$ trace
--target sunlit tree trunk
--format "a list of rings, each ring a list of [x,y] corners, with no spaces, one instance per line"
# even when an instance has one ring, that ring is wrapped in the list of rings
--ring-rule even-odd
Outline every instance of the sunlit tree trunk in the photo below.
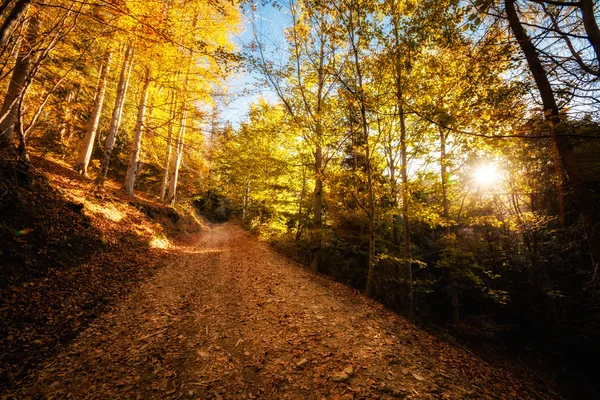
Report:
[[[69,91],[65,98],[63,105],[63,110],[62,117],[59,130],[59,141],[61,152],[64,156],[68,145],[68,139],[70,138],[72,130],[72,103],[74,95],[72,91]]]
[[[19,139],[19,143],[17,151],[17,156],[19,160],[25,161],[29,161],[29,157],[27,149],[26,135],[24,131],[23,120],[23,102],[24,96],[20,96],[17,107],[15,125],[15,130],[17,133]]]
[[[187,110],[184,105],[184,107],[181,118],[181,122],[178,136],[175,151],[175,158],[172,167],[170,175],[169,186],[169,190],[167,200],[167,204],[174,205],[176,201],[179,170],[183,155],[183,149],[185,141],[186,128],[187,118]]]
[[[530,70],[538,88],[545,112],[545,116],[550,128],[554,143],[559,154],[565,171],[575,194],[576,206],[582,219],[587,239],[595,268],[600,264],[600,213],[582,169],[569,137],[564,135],[565,128],[560,119],[560,110],[556,101],[555,94],[540,59],[536,48],[523,27],[519,19],[514,0],[505,0],[505,8],[511,31],[517,40],[526,59]],[[589,9],[591,1],[584,3],[582,11],[587,10],[589,19]],[[589,20],[587,28],[595,29]],[[590,38],[590,44],[594,44],[593,34]]]
[[[138,108],[137,120],[135,128],[133,147],[123,189],[126,194],[133,195],[135,180],[138,169],[139,157],[141,149],[142,139],[144,128],[147,104],[151,79],[151,72],[149,68],[146,69],[142,94]]]
[[[118,83],[117,92],[108,135],[105,142],[105,150],[101,165],[101,169],[95,181],[96,186],[102,186],[107,176],[112,152],[120,126],[130,76],[133,64],[133,47],[129,45],[125,53]]]
[[[112,58],[113,52],[112,48],[109,48],[106,53],[101,71],[93,109],[89,119],[86,134],[82,142],[77,163],[75,165],[74,169],[82,175],[87,176],[87,172],[93,149],[104,102],[108,75],[110,71],[110,66]]]
[[[28,77],[34,56],[33,51],[33,47],[37,39],[40,23],[38,16],[32,16],[26,30],[26,34],[23,40],[17,56],[15,64],[5,97],[0,112],[0,154],[4,154],[7,156],[14,155],[13,131],[15,123],[18,117],[18,107],[24,95],[28,85]]]
[[[174,123],[176,106],[175,103],[175,95],[172,91],[171,96],[171,100],[169,104],[169,111],[168,134],[166,144],[166,149],[165,162],[161,186],[160,197],[163,202],[165,201],[165,198],[169,181],[170,168],[172,155]]]

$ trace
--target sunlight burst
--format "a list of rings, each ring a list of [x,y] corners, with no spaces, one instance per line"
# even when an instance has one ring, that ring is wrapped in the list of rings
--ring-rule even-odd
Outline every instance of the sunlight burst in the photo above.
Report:
[[[474,178],[477,184],[481,186],[490,186],[498,182],[500,175],[497,169],[493,164],[489,163],[490,164],[485,164],[481,165],[476,169],[474,174]]]

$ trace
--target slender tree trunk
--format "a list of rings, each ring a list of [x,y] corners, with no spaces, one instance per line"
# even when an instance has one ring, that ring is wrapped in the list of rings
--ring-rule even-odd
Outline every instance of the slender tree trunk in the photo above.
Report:
[[[70,104],[76,103],[79,98],[81,90],[81,86],[78,86],[76,91],[68,105],[69,113],[65,115],[66,126],[64,142],[62,148],[64,152],[60,159],[64,159],[66,157],[66,153],[70,146],[71,140],[74,132],[73,125],[73,118],[72,109]]]
[[[17,117],[15,123],[15,131],[17,132],[19,139],[19,143],[17,151],[17,156],[19,160],[24,161],[29,161],[29,156],[27,150],[27,146],[26,135],[24,131],[23,122],[23,116],[22,109],[24,96],[20,96],[17,107]]]
[[[319,50],[319,65],[317,71],[318,80],[317,83],[317,96],[315,127],[316,144],[315,151],[315,186],[314,191],[313,222],[311,240],[310,269],[315,273],[319,272],[321,264],[323,235],[323,218],[322,214],[323,206],[323,175],[324,171],[323,160],[323,106],[325,79],[324,70],[325,52],[321,35],[321,40]],[[304,91],[301,92],[305,103],[306,103]],[[300,75],[300,66],[297,71]],[[322,28],[319,35],[323,34]],[[302,82],[299,77],[297,82]],[[297,62],[299,60],[297,55]]]
[[[63,155],[65,154],[68,145],[67,138],[70,138],[72,127],[72,106],[71,106],[74,96],[72,91],[69,91],[64,101],[62,119],[60,125],[59,131],[58,138],[60,146],[60,150]]]
[[[448,195],[448,180],[447,165],[446,142],[446,134],[440,126],[440,155],[441,177],[442,189],[443,211],[443,215],[445,223],[444,230],[446,236],[449,237],[451,233],[449,209],[450,205]],[[452,318],[452,322],[456,324],[460,322],[460,315],[458,291],[458,284],[456,276],[456,272],[454,266],[450,266],[448,269],[448,274],[451,306]]]
[[[315,155],[315,185],[314,192],[313,215],[313,222],[311,240],[311,248],[310,267],[311,271],[317,273],[320,268],[322,245],[322,215],[323,193],[323,177],[322,177],[323,161],[322,148],[319,143],[316,148]],[[318,137],[322,136],[321,128],[319,124]]]
[[[391,207],[394,212],[392,219],[393,226],[392,229],[392,237],[394,245],[400,250],[401,244],[401,230],[402,220],[400,212],[396,210],[399,208],[398,195],[398,187],[396,173],[396,166],[392,164],[394,162],[392,161],[388,163],[390,187]],[[397,273],[399,276],[399,272],[397,269]]]
[[[165,165],[162,180],[160,196],[162,202],[164,202],[168,187],[170,170],[172,154],[173,140],[174,123],[176,106],[175,103],[175,94],[173,91],[171,94],[171,101],[169,105],[169,112],[168,135],[166,145]]]
[[[295,237],[295,241],[299,241],[302,235],[303,217],[303,202],[306,195],[306,172],[304,166],[302,169],[302,187],[300,196],[299,200],[298,217],[297,216],[298,223],[296,232]]]
[[[242,224],[245,225],[247,224],[248,214],[249,197],[250,185],[250,178],[247,178],[245,186],[243,202],[243,207]]]
[[[173,124],[171,120],[168,126],[168,135],[166,145],[166,150],[165,161],[160,194],[161,201],[165,202],[165,198],[169,181],[169,176],[171,161],[172,154],[173,130]]]
[[[78,160],[74,167],[77,172],[84,176],[87,176],[87,170],[91,157],[102,111],[105,95],[108,75],[110,71],[110,66],[113,52],[112,48],[109,48],[106,53],[100,76],[93,109],[89,120],[85,138],[83,140],[81,146]]]
[[[555,95],[544,68],[541,62],[534,45],[521,24],[515,5],[515,0],[505,0],[505,7],[510,27],[526,58],[530,70],[538,88],[545,112],[545,117],[549,124],[555,145],[575,195],[577,209],[582,219],[595,269],[600,261],[600,214],[588,182],[585,177],[569,137],[563,135],[565,129],[560,120],[560,111],[555,99]],[[590,7],[591,1],[584,1],[584,7]]]
[[[27,6],[32,0],[17,0],[14,6],[0,27],[0,47],[4,44],[10,32],[17,21],[21,15],[25,10]]]
[[[31,68],[31,64],[34,57],[33,48],[37,39],[40,23],[38,16],[33,16],[29,22],[27,32],[19,50],[11,78],[0,112],[0,155],[4,154],[8,157],[14,154],[13,132],[15,123],[18,117],[18,105],[22,100],[29,84],[28,77]]]
[[[406,304],[409,317],[412,319],[414,306],[412,267],[411,263],[410,242],[409,203],[408,174],[407,170],[408,166],[407,143],[406,114],[404,104],[403,69],[401,54],[401,37],[398,18],[396,14],[396,5],[394,2],[393,7],[393,21],[395,48],[395,75],[396,95],[398,114],[400,125],[400,146],[401,168],[400,172],[402,183],[402,202],[403,254],[404,284],[406,288]]]
[[[363,77],[358,49],[358,45],[355,41],[355,32],[356,26],[354,25],[353,16],[354,9],[351,8],[349,19],[349,37],[354,59],[354,66],[357,82],[357,96],[360,102],[361,125],[365,147],[365,158],[367,177],[368,201],[368,205],[364,207],[369,221],[369,252],[368,261],[367,280],[365,290],[365,296],[372,296],[373,290],[375,274],[375,247],[376,243],[375,226],[375,198],[373,180],[372,156],[371,152],[370,141],[369,126],[366,109],[366,98],[363,83]]]
[[[563,170],[559,152],[555,144],[553,151],[553,165],[557,181],[555,186],[557,194],[559,210],[559,225],[561,229],[565,229],[566,219],[566,211],[565,204],[564,187]]]
[[[151,80],[151,71],[147,66],[146,70],[142,94],[138,108],[137,120],[135,129],[133,147],[123,189],[126,194],[133,195],[135,180],[138,168],[139,157],[141,149],[142,137],[144,129],[146,110]]]
[[[176,151],[174,160],[170,176],[168,197],[167,204],[174,205],[176,201],[179,170],[183,155],[183,150],[185,139],[186,128],[187,118],[187,111],[184,101],[184,108],[182,112],[181,123],[175,150]]]
[[[408,212],[409,214],[409,196],[407,162],[408,158],[407,153],[407,136],[405,114],[404,107],[402,103],[402,92],[400,92],[400,98],[399,111],[401,134],[400,140],[401,154],[401,168],[402,190],[402,214],[403,240],[404,278],[405,282],[408,313],[409,317],[413,318],[413,283],[411,259],[410,244],[410,226]]]
[[[103,185],[108,173],[109,165],[112,152],[120,126],[131,72],[133,64],[133,47],[129,45],[125,53],[118,83],[117,92],[108,135],[105,142],[105,150],[101,165],[101,169],[95,181],[96,186],[103,186]]]

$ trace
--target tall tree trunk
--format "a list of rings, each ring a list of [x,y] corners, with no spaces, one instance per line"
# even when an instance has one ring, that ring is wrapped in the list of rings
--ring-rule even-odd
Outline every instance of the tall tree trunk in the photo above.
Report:
[[[110,66],[113,53],[113,49],[109,47],[106,53],[101,71],[93,109],[89,120],[85,138],[83,140],[81,146],[78,160],[74,167],[77,172],[84,176],[87,176],[87,170],[91,157],[102,111],[105,95],[107,83],[107,78],[110,71]]]
[[[167,200],[167,204],[174,205],[176,201],[179,170],[183,155],[183,149],[185,140],[187,117],[187,109],[184,101],[184,108],[182,112],[180,129],[177,140],[175,151],[175,158],[172,167],[169,183],[169,190]]]
[[[561,229],[565,229],[566,219],[566,211],[564,191],[564,177],[563,170],[559,152],[555,144],[553,151],[553,162],[552,162],[555,172],[557,182],[555,186],[557,194],[559,211],[559,225]]]
[[[313,209],[313,219],[311,241],[310,266],[311,271],[318,272],[320,267],[322,247],[322,216],[323,194],[323,178],[322,174],[323,166],[323,161],[322,148],[319,143],[316,148],[315,155],[315,183]]]
[[[359,54],[358,45],[355,40],[355,27],[353,17],[354,9],[360,12],[358,8],[351,8],[349,18],[349,38],[354,60],[354,68],[357,82],[356,83],[357,96],[360,103],[361,126],[365,145],[365,164],[367,176],[368,205],[363,207],[366,213],[369,221],[369,252],[368,259],[367,280],[365,290],[365,295],[370,297],[373,293],[375,273],[375,247],[376,243],[375,226],[375,199],[373,179],[372,157],[370,143],[369,124],[366,109],[366,97],[363,82],[363,77]]]
[[[295,241],[299,241],[302,235],[303,219],[303,202],[305,198],[306,194],[306,172],[304,167],[302,167],[302,187],[299,200],[299,204],[297,218],[297,227],[295,237]]]
[[[72,103],[74,95],[73,91],[69,91],[65,99],[63,104],[62,115],[58,136],[60,146],[60,150],[63,156],[65,154],[68,145],[67,138],[70,138],[72,127]]]
[[[17,0],[11,11],[7,16],[3,23],[0,27],[0,47],[4,44],[12,28],[15,24],[21,15],[25,10],[27,6],[32,0]]]
[[[160,197],[163,202],[165,201],[169,179],[170,170],[172,154],[173,142],[174,120],[176,116],[175,113],[176,108],[175,101],[175,94],[172,90],[171,95],[171,100],[169,106],[169,114],[168,131],[168,135],[166,143],[166,149],[165,162],[161,186]]]
[[[313,222],[311,240],[310,269],[316,274],[319,270],[321,265],[323,234],[323,197],[324,199],[323,186],[324,161],[323,158],[323,106],[325,79],[324,63],[325,61],[325,50],[323,44],[323,38],[322,35],[319,50],[319,65],[317,69],[317,91],[316,118],[313,117],[315,128],[314,130],[316,142],[315,151],[315,181],[313,211]],[[303,101],[307,103],[304,90],[301,90]],[[300,74],[300,67],[298,63],[297,73]],[[318,34],[323,35],[322,26]],[[299,62],[299,56],[297,55],[296,61]],[[301,82],[300,75],[297,81]],[[299,51],[296,47],[295,52]],[[311,109],[308,105],[306,108]]]
[[[413,317],[414,300],[413,295],[413,283],[411,259],[410,242],[409,203],[408,174],[407,170],[408,166],[407,143],[406,115],[404,103],[404,85],[402,80],[404,69],[402,64],[401,41],[401,36],[395,1],[392,5],[394,41],[395,47],[395,79],[397,108],[400,125],[400,146],[401,168],[400,172],[402,184],[402,211],[403,245],[402,250],[404,260],[403,265],[404,274],[403,278],[406,291],[406,305],[409,317]]]
[[[245,225],[247,224],[248,214],[249,197],[250,185],[250,178],[247,178],[244,191],[243,205],[242,224]]]
[[[105,150],[101,165],[101,170],[96,178],[95,185],[98,186],[103,186],[103,185],[108,173],[109,165],[112,152],[120,126],[131,72],[133,64],[133,47],[129,45],[125,53],[121,69],[120,76],[117,88],[117,92],[108,135],[105,142]]]
[[[527,60],[528,65],[536,83],[542,101],[546,119],[550,127],[554,143],[559,154],[565,171],[575,194],[576,204],[579,213],[582,219],[595,269],[600,261],[600,213],[590,190],[589,183],[585,178],[577,156],[574,151],[572,144],[568,136],[563,135],[565,129],[560,120],[560,111],[556,101],[554,92],[534,45],[521,24],[515,5],[515,0],[505,0],[505,7],[510,27],[522,50]],[[584,1],[584,6],[590,7],[591,2]]]
[[[145,120],[146,110],[151,80],[151,71],[147,66],[144,80],[144,84],[138,108],[137,120],[135,129],[133,147],[123,189],[126,194],[133,195],[135,180],[138,168],[139,157],[140,153]]]
[[[0,112],[0,154],[9,157],[15,153],[13,138],[14,125],[18,117],[18,105],[24,96],[29,84],[28,77],[31,68],[31,64],[34,57],[33,48],[37,39],[40,23],[36,15],[30,19],[27,32],[19,50],[11,78]]]
[[[29,156],[27,151],[27,147],[26,136],[23,125],[23,117],[22,108],[23,104],[24,96],[20,96],[17,107],[17,117],[15,123],[15,130],[19,138],[19,143],[17,151],[17,156],[19,160],[24,161],[29,161]]]
[[[404,279],[405,281],[407,305],[409,318],[413,318],[413,283],[411,259],[410,242],[409,205],[409,196],[407,162],[408,158],[407,153],[407,136],[405,114],[402,97],[402,92],[400,86],[400,98],[399,111],[401,134],[400,140],[401,154],[402,203],[403,248]]]
[[[447,136],[443,128],[440,127],[440,156],[441,178],[442,190],[443,212],[443,216],[445,224],[444,231],[446,237],[449,237],[451,233],[449,209],[450,205],[448,195],[448,182],[447,163],[446,142]],[[454,266],[450,266],[448,269],[448,274],[450,297],[451,304],[452,322],[456,325],[460,320],[460,315],[458,291],[458,284],[456,276],[456,272]]]

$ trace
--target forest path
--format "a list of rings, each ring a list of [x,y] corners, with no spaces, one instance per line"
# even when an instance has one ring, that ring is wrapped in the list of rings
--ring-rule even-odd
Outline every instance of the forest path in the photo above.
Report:
[[[309,399],[338,398],[539,398],[539,393],[522,385],[506,371],[489,366],[464,350],[441,341],[352,290],[321,276],[316,276],[276,253],[234,224],[211,226],[195,238],[191,245],[170,248],[167,265],[126,299],[96,320],[58,355],[42,364],[35,375],[35,380],[25,384],[16,395],[49,398],[163,398],[170,399],[209,398]]]

